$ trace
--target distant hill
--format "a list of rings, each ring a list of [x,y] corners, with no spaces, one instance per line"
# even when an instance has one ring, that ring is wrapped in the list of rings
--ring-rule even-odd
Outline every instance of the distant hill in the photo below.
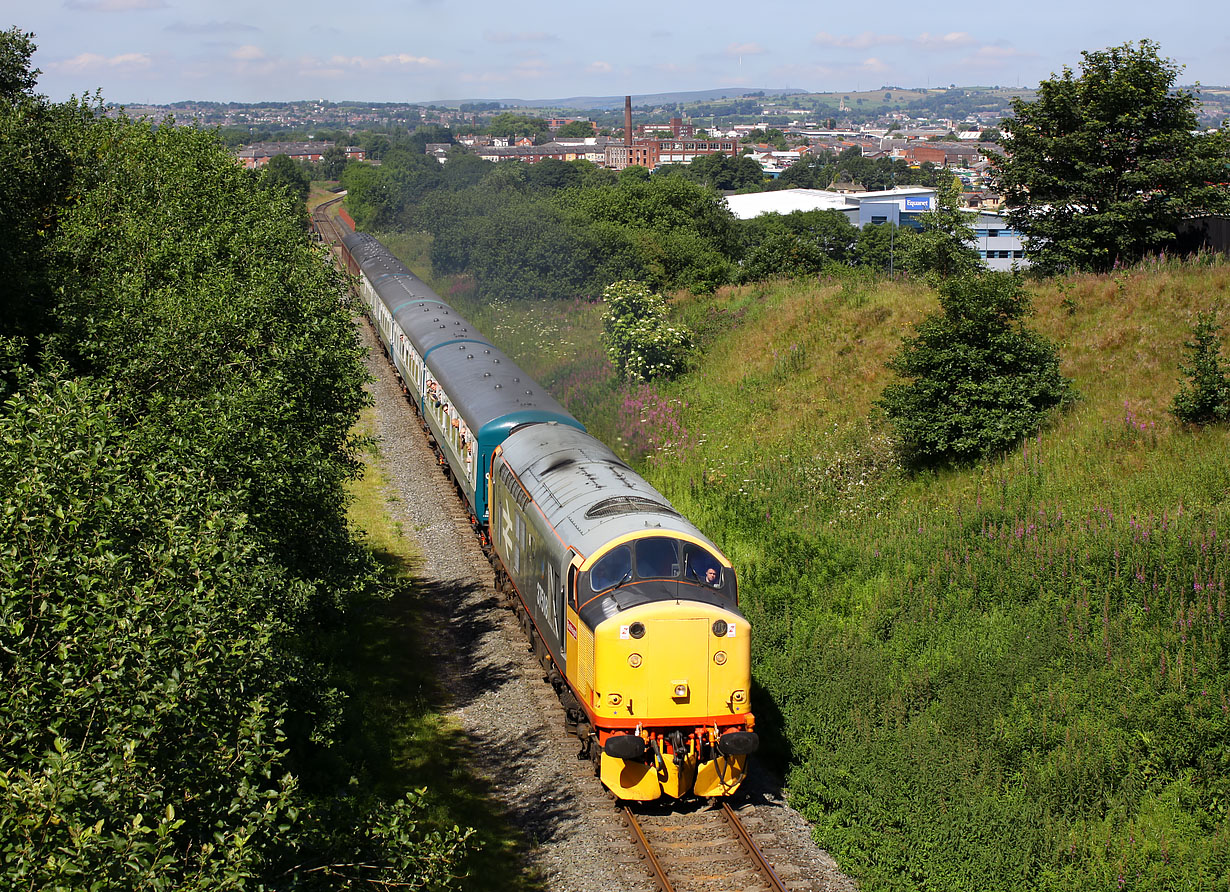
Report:
[[[634,106],[639,106],[706,101],[755,95],[773,96],[798,94],[806,91],[795,88],[730,87],[699,91],[670,92],[646,94],[631,94]],[[578,96],[555,99],[539,99],[529,100],[510,98],[495,100],[486,99],[438,100],[421,104],[448,107],[459,107],[463,104],[497,101],[506,106],[530,108],[608,109],[622,107],[625,94],[609,96]]]

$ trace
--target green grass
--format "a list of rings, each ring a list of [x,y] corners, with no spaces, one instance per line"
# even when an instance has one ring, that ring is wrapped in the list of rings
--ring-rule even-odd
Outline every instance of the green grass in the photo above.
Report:
[[[1230,429],[1179,426],[1166,410],[1179,386],[1178,364],[1197,312],[1230,305],[1230,265],[1169,262],[1119,272],[1031,283],[1035,328],[1056,342],[1081,399],[1016,449],[972,467],[908,475],[900,467],[876,399],[893,377],[884,366],[914,325],[939,306],[930,288],[851,275],[814,283],[770,282],[674,299],[675,313],[697,334],[692,371],[675,382],[631,389],[614,381],[600,353],[601,307],[507,303],[495,308],[470,305],[464,282],[451,298],[596,433],[639,465],[648,478],[729,553],[740,575],[743,606],[753,624],[757,708],[767,756],[786,768],[793,801],[813,821],[817,839],[868,889],[1204,889],[1230,886],[1230,636],[1226,636],[1225,594],[1230,557]],[[567,341],[540,347],[539,332],[568,331]]]
[[[415,543],[388,513],[387,481],[374,445],[368,451],[365,476],[353,485],[350,517],[386,570],[389,597],[368,602],[351,620],[347,633],[350,640],[352,687],[359,696],[363,727],[355,730],[356,746],[362,747],[376,781],[394,795],[409,789],[427,789],[428,819],[434,827],[473,827],[472,850],[463,864],[468,874],[459,885],[463,890],[521,892],[543,888],[540,882],[515,866],[528,844],[490,793],[488,779],[474,773],[472,747],[462,728],[444,712],[445,700],[436,682],[423,622],[430,612],[416,579],[422,559]],[[374,410],[367,409],[359,432],[371,434]]]

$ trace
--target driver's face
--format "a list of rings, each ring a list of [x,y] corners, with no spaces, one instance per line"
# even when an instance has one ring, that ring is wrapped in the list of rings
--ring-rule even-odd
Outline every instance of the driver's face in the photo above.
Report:
[[[718,575],[717,570],[711,567],[706,571],[705,578],[706,583],[711,584],[716,583]]]

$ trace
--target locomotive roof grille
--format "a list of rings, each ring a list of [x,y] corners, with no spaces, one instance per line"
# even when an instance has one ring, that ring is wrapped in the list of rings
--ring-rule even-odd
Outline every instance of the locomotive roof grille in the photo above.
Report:
[[[631,513],[653,512],[681,516],[678,511],[669,506],[641,496],[622,495],[605,499],[592,505],[586,512],[585,516],[592,519],[610,517]]]

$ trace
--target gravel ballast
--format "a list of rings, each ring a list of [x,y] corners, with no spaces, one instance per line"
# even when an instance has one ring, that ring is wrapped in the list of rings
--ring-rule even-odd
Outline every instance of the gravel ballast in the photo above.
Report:
[[[422,427],[365,318],[356,323],[362,343],[368,348],[367,365],[375,380],[371,387],[376,409],[376,434],[387,486],[387,511],[419,545],[423,558],[416,584],[433,606],[425,621],[432,629],[427,657],[436,662],[440,684],[448,698],[447,711],[468,736],[477,760],[474,771],[490,779],[491,791],[531,843],[526,869],[542,877],[549,892],[577,892],[604,889],[652,892],[653,886],[621,822],[617,805],[594,776],[589,760],[578,760],[579,741],[564,732],[564,712],[527,644],[512,612],[504,608],[492,574],[449,477],[440,468]],[[807,822],[785,803],[779,785],[753,762],[752,774],[732,802],[791,890],[852,890],[857,887],[811,839]]]

